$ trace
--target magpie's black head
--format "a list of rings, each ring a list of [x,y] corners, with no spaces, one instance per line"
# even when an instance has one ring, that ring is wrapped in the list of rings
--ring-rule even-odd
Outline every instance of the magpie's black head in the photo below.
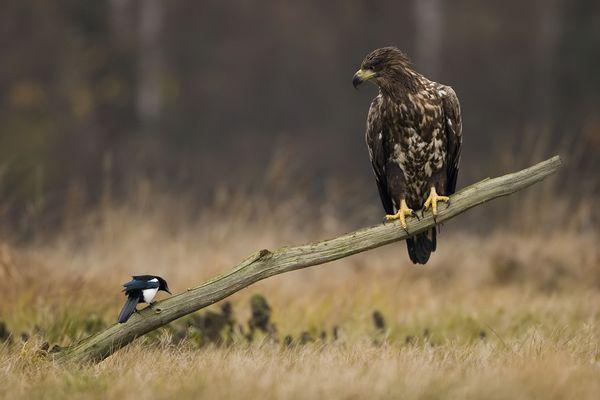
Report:
[[[169,289],[167,283],[163,278],[156,276],[159,282],[159,290],[165,291],[166,292],[170,294],[172,294]]]

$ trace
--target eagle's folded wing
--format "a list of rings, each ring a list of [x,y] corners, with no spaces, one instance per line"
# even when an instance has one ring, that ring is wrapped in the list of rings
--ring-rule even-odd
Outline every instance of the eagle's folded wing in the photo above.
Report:
[[[444,88],[446,95],[443,99],[443,104],[445,120],[447,143],[447,156],[446,163],[447,183],[445,195],[450,195],[454,193],[456,189],[456,185],[459,168],[460,157],[462,141],[462,124],[459,101],[457,95],[451,87],[447,86]]]
[[[378,95],[372,102],[369,111],[367,121],[366,139],[370,158],[377,184],[380,197],[386,214],[390,215],[395,213],[394,206],[389,193],[385,168],[388,157],[383,142],[382,137],[386,136],[383,132],[383,125],[380,112],[380,103],[381,99]]]

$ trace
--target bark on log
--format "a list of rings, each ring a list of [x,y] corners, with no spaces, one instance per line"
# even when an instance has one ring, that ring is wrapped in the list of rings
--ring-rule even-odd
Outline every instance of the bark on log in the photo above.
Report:
[[[285,247],[272,251],[263,249],[251,255],[236,266],[229,272],[200,285],[156,303],[151,307],[134,314],[126,324],[116,324],[73,345],[56,354],[56,358],[61,361],[101,361],[137,338],[182,317],[215,303],[260,280],[283,273],[325,263],[346,257],[401,240],[428,229],[436,224],[430,212],[426,212],[420,220],[412,218],[408,219],[408,231],[404,231],[396,221],[366,228],[328,240],[294,247]],[[451,196],[450,205],[442,204],[438,210],[437,223],[441,223],[487,201],[519,191],[543,179],[560,168],[561,162],[559,155],[523,170],[492,179],[488,178],[465,188]]]

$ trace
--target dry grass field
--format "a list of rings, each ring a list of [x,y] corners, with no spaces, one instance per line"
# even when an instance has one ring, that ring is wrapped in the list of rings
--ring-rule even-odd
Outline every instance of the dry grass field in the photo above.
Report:
[[[106,398],[132,399],[147,398],[249,398],[360,399],[373,398],[596,399],[600,390],[600,239],[590,211],[593,203],[581,201],[567,214],[567,201],[556,201],[554,210],[542,212],[532,196],[549,190],[541,184],[514,198],[503,199],[443,226],[437,251],[425,267],[410,265],[403,242],[325,265],[274,277],[231,296],[231,313],[222,311],[220,303],[144,338],[97,365],[58,365],[44,349],[67,345],[114,322],[124,299],[119,287],[131,274],[150,273],[164,275],[173,291],[181,291],[226,270],[256,249],[298,244],[336,235],[366,223],[378,211],[360,209],[360,204],[345,204],[346,209],[363,210],[348,221],[334,194],[317,208],[299,195],[280,202],[232,193],[217,193],[212,204],[201,210],[181,198],[152,194],[143,188],[125,204],[108,200],[96,211],[66,217],[60,230],[20,244],[5,240],[0,246],[0,317],[3,328],[0,350],[0,397],[13,399]],[[490,217],[490,230],[467,229],[465,222]],[[498,210],[517,202],[528,206],[508,216]],[[258,329],[250,336],[251,323]],[[260,293],[268,304],[256,299]]]
[[[600,400],[600,0],[477,1],[473,0],[316,1],[70,0],[46,1],[0,0],[0,400],[108,399],[363,400],[379,399]],[[425,266],[411,264],[405,242],[393,243],[332,262],[274,275],[280,266],[299,265],[316,246],[328,257],[364,238],[363,232],[322,245],[278,252],[282,247],[308,245],[382,223],[385,219],[370,158],[383,169],[391,189],[403,180],[395,163],[400,162],[411,192],[420,169],[450,184],[453,178],[428,163],[434,159],[446,170],[460,156],[457,190],[487,178],[517,172],[559,154],[562,163],[556,173],[519,192],[478,205],[439,226],[437,249]],[[163,304],[170,294],[161,291],[150,322],[134,316],[127,327],[138,333],[193,308],[197,301],[228,293],[224,276],[244,260],[230,289],[270,275],[222,300],[130,341],[134,331],[114,326],[126,299],[121,286],[135,275],[163,276],[173,294],[190,293]],[[78,354],[104,356],[107,348],[90,339],[84,353],[70,347],[109,328],[102,345],[122,334],[128,344],[97,363],[72,361]],[[451,136],[460,124],[465,139],[459,147]],[[365,130],[377,131],[375,144],[366,146]],[[513,187],[505,182],[496,186],[501,194]],[[399,223],[379,229],[387,236]]]

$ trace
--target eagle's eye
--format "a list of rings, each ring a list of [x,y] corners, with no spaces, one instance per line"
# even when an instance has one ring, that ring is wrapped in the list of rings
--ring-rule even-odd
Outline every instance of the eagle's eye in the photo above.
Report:
[[[382,64],[380,63],[382,62],[373,62],[370,67],[370,69],[374,70],[378,70],[380,69]]]

